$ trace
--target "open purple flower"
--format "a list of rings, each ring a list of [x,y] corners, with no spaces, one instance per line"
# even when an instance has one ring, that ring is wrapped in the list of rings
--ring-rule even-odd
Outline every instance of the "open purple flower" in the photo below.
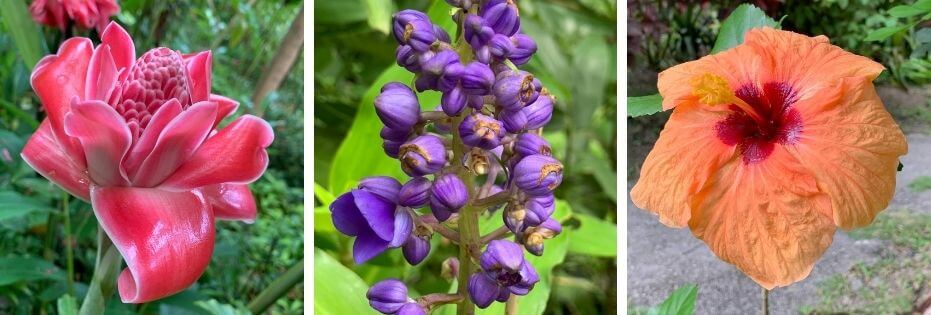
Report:
[[[412,218],[408,212],[383,196],[365,189],[356,189],[339,196],[330,206],[333,223],[337,230],[346,235],[356,237],[353,246],[353,256],[356,263],[361,264],[390,248],[400,247],[408,238],[413,228]]]
[[[492,240],[480,258],[481,271],[471,276],[468,287],[471,299],[479,308],[486,308],[494,301],[505,302],[511,294],[526,295],[540,279],[530,263],[524,259],[522,248],[517,244],[506,240]]]

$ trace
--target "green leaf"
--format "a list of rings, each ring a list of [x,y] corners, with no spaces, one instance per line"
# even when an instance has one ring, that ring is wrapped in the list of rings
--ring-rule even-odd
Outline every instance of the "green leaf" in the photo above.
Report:
[[[901,25],[889,26],[878,29],[870,32],[864,40],[867,41],[881,41],[886,39],[896,34],[904,31],[912,26],[914,24],[908,24],[906,25]]]
[[[57,309],[59,315],[76,315],[78,311],[77,301],[73,296],[69,295],[64,295],[57,300]]]
[[[745,33],[753,28],[768,27],[776,27],[779,25],[776,21],[769,17],[761,10],[755,6],[748,4],[742,4],[733,11],[722,24],[711,53],[720,52],[736,46],[743,43]]]
[[[590,154],[581,157],[584,163],[583,168],[590,172],[601,187],[603,192],[613,201],[617,202],[617,178],[616,173],[609,162],[607,154],[601,146],[595,142],[591,142],[589,148]]]
[[[0,270],[4,271],[0,273],[0,286],[3,286],[16,283],[23,281],[27,281],[45,280],[49,279],[54,280],[64,280],[65,276],[63,271],[52,263],[42,259],[31,257],[8,257],[6,258],[0,258]]]
[[[33,198],[21,195],[14,191],[0,191],[0,221],[11,218],[22,216],[35,211],[44,211],[49,209],[49,207],[40,201]]]
[[[617,228],[615,224],[603,220],[583,213],[576,213],[572,217],[580,221],[580,225],[578,229],[571,230],[571,235],[570,252],[595,256],[606,257],[616,257],[616,242]]]
[[[630,117],[635,117],[654,114],[662,111],[662,98],[660,94],[651,94],[653,95],[631,97],[627,97],[627,115]]]
[[[314,208],[314,232],[322,232],[327,233],[336,231],[335,227],[332,222],[331,212],[329,210],[326,206],[323,206]]]
[[[212,299],[205,301],[197,301],[193,303],[202,309],[211,315],[247,315],[251,314],[248,310],[242,309],[238,309],[232,305],[221,303],[214,299]]]
[[[380,130],[383,125],[376,116],[374,108],[374,100],[383,85],[389,82],[396,81],[409,84],[413,81],[413,74],[396,65],[392,65],[380,75],[364,94],[355,118],[345,138],[337,150],[331,166],[328,191],[337,194],[347,191],[360,179],[367,176],[383,175],[399,178],[404,177],[398,161],[387,156],[382,149],[382,141],[379,135]],[[455,25],[448,14],[450,6],[443,1],[435,1],[428,11],[431,20],[450,32]],[[440,93],[430,91],[418,95],[422,109],[431,110],[439,103]]]
[[[47,48],[44,42],[44,36],[39,28],[38,24],[33,21],[24,1],[14,0],[8,0],[6,1],[0,1],[0,18],[12,36],[16,47],[25,64],[31,70],[40,59],[47,54]]]
[[[368,24],[374,29],[386,34],[390,33],[392,26],[392,15],[396,10],[393,1],[387,0],[365,0],[368,10]]]
[[[672,293],[665,301],[658,305],[654,312],[650,312],[651,314],[674,315],[689,315],[694,314],[694,306],[697,296],[698,287],[692,283],[679,288]]]
[[[315,23],[324,24],[334,24],[338,25],[355,23],[365,21],[367,17],[368,10],[366,8],[366,4],[359,0],[341,0],[339,1],[318,1],[314,3],[314,15]]]
[[[333,194],[324,187],[319,184],[315,182],[314,185],[314,192],[315,196],[320,202],[323,206],[327,206],[337,198]]]
[[[323,250],[314,248],[314,286],[319,289],[314,290],[314,313],[322,315],[363,314],[374,314],[366,299],[368,287],[363,280],[349,269],[342,265]]]
[[[900,5],[890,9],[888,12],[892,17],[902,18],[920,15],[925,13],[929,11],[929,10],[914,6],[910,5]]]
[[[927,176],[919,176],[912,181],[908,186],[913,192],[922,192],[927,190],[931,190],[931,177]]]

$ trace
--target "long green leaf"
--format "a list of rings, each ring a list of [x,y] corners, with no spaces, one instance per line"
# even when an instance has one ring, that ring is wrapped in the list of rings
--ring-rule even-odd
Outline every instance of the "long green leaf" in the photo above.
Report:
[[[662,97],[658,94],[651,94],[653,95],[631,97],[627,97],[627,107],[628,111],[627,115],[630,117],[635,117],[653,114],[662,111]]]
[[[753,28],[768,27],[776,27],[780,24],[769,17],[761,9],[749,4],[742,4],[733,11],[722,24],[711,53],[720,52],[736,46],[743,43],[745,33]]]
[[[393,1],[389,0],[365,0],[368,10],[368,23],[372,28],[381,32],[387,35],[391,30],[391,23],[392,15],[396,9]]]
[[[64,272],[53,264],[45,260],[33,257],[9,257],[5,258],[0,258],[0,286],[3,286],[24,281],[30,281],[50,279],[59,280],[64,280],[65,276]]]
[[[697,297],[698,287],[692,283],[679,288],[672,293],[664,302],[657,306],[657,308],[650,312],[650,314],[665,315],[690,315],[694,314],[694,307]]]
[[[25,196],[13,191],[0,191],[0,221],[25,215],[37,211],[47,211],[51,209],[48,206],[42,202],[33,198]]]
[[[47,49],[44,42],[44,37],[38,25],[30,18],[31,16],[24,1],[18,0],[5,0],[0,2],[0,17],[13,38],[20,55],[27,66],[31,70],[42,57],[47,54]]]
[[[314,313],[322,315],[365,314],[371,314],[375,313],[368,304],[366,298],[368,287],[365,282],[349,269],[342,265],[323,250],[314,248],[314,287]]]
[[[608,257],[615,257],[617,246],[616,242],[617,226],[614,224],[586,214],[580,213],[576,213],[572,217],[580,221],[580,227],[571,232],[570,252],[595,256]]]

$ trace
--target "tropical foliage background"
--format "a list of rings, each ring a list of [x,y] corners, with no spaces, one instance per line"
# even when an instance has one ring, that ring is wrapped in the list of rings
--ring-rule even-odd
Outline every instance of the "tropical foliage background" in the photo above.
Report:
[[[275,128],[276,140],[269,149],[270,165],[264,176],[251,186],[259,206],[257,223],[219,222],[213,260],[205,273],[192,288],[169,298],[140,305],[123,305],[116,296],[109,299],[108,314],[227,314],[266,311],[274,314],[303,312],[303,285],[289,282],[282,293],[260,297],[261,293],[290,269],[292,278],[299,279],[303,257],[303,59],[299,53],[293,66],[279,65],[276,56],[287,45],[301,46],[302,35],[287,37],[293,22],[302,20],[302,1],[211,0],[164,1],[148,0],[117,1],[123,11],[113,18],[125,27],[135,40],[137,53],[160,45],[184,52],[213,50],[213,91],[241,102],[238,114],[251,113],[264,117]],[[42,56],[55,51],[64,37],[60,31],[35,24],[26,10],[27,0],[0,1],[0,314],[43,314],[70,313],[81,302],[93,272],[97,225],[90,205],[72,197],[31,170],[18,155],[22,147],[44,116],[39,103],[29,84],[31,68]],[[268,73],[283,75],[280,85],[268,86],[265,78]],[[98,41],[95,30],[74,33]]]
[[[616,20],[617,3],[613,0],[518,0],[522,29],[537,42],[539,49],[527,67],[558,98],[553,120],[544,131],[556,155],[565,165],[564,181],[555,194],[561,201],[554,216],[561,219],[565,228],[563,234],[547,242],[545,255],[531,261],[543,278],[530,295],[520,298],[518,310],[522,314],[599,314],[616,310],[616,166]],[[354,265],[351,256],[351,239],[334,231],[328,208],[334,197],[349,190],[362,177],[376,175],[402,175],[398,162],[384,155],[378,133],[381,126],[374,113],[373,100],[381,86],[388,81],[411,82],[412,75],[395,64],[396,41],[389,35],[391,14],[403,9],[416,9],[428,13],[434,23],[451,26],[450,7],[444,0],[348,0],[344,1],[316,1],[314,10],[315,26],[314,196],[315,284],[314,309],[318,314],[373,314],[364,294],[372,283],[391,277],[403,279],[418,297],[422,293],[445,292],[455,285],[441,276],[441,261],[455,254],[452,246],[434,240],[433,249],[425,262],[413,267],[405,263],[399,250],[390,251],[361,266]],[[427,93],[420,96],[421,106],[432,108],[439,103],[439,93]],[[483,218],[483,226],[500,225],[500,216]],[[486,314],[502,314],[502,310],[491,307]],[[450,306],[439,312],[453,311]]]
[[[906,135],[910,153],[902,158],[896,192],[890,205],[868,228],[837,233],[834,243],[807,279],[788,287],[772,290],[769,309],[774,313],[824,314],[829,313],[871,313],[894,314],[927,312],[931,304],[927,279],[931,272],[930,236],[931,218],[931,141],[931,0],[848,0],[660,1],[628,0],[628,134],[628,188],[636,181],[642,163],[671,113],[660,111],[656,85],[657,73],[674,65],[726,49],[740,40],[741,29],[769,25],[811,36],[826,35],[830,42],[856,54],[866,56],[884,65],[887,69],[875,82],[878,94]],[[740,313],[759,312],[761,303],[759,288],[740,276],[728,276],[738,271],[714,258],[699,255],[693,249],[704,246],[687,232],[668,228],[651,220],[629,219],[629,269],[663,270],[663,274],[628,274],[629,312],[637,314],[659,312]],[[689,263],[672,260],[656,265],[647,262],[650,248],[686,253]],[[646,218],[633,204],[629,204],[629,218]],[[655,231],[669,238],[644,240],[644,235]]]

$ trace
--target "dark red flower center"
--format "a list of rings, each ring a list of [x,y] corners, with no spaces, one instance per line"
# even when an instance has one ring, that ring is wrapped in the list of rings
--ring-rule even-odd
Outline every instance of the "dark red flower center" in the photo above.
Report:
[[[798,99],[797,93],[789,84],[782,82],[771,82],[762,85],[762,89],[753,84],[745,84],[735,91],[736,96],[747,103],[761,116],[763,120],[756,120],[736,105],[730,105],[732,113],[716,124],[715,130],[719,139],[727,145],[736,145],[745,163],[750,164],[764,161],[773,151],[776,144],[791,144],[796,142],[802,130],[802,123],[800,115],[793,105]]]
[[[117,92],[111,98],[110,103],[125,120],[136,140],[158,109],[168,100],[177,99],[184,110],[191,105],[190,90],[190,84],[182,56],[178,53],[167,48],[155,48],[142,55],[129,70],[126,79],[116,88]]]

